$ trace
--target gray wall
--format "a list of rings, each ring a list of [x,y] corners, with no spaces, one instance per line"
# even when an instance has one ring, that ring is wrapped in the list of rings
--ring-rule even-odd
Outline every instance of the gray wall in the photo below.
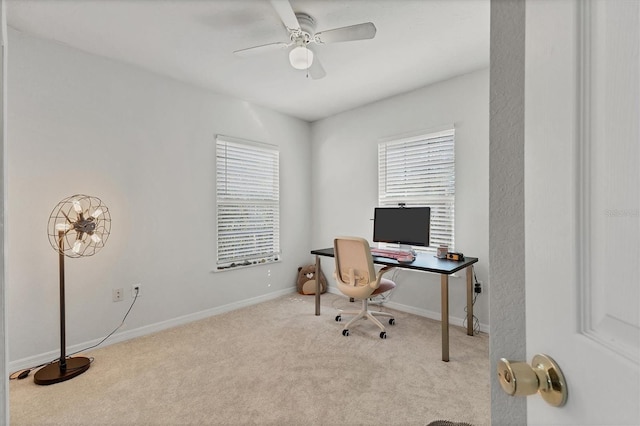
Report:
[[[491,93],[490,144],[490,210],[489,227],[490,249],[489,257],[492,292],[490,299],[490,320],[492,327],[490,338],[490,358],[492,417],[492,425],[513,425],[526,424],[526,398],[510,398],[501,389],[495,374],[497,360],[502,357],[515,360],[526,360],[525,305],[524,220],[524,134],[525,0],[493,0],[491,4]]]
[[[2,50],[0,54],[0,373],[3,378],[8,377],[8,338],[7,334],[6,295],[5,264],[6,253],[5,248],[5,206],[6,170],[5,166],[6,128],[6,55],[7,49],[5,4],[4,0],[0,0],[0,45]],[[3,380],[0,389],[0,423],[5,424],[9,424],[9,395],[8,380]]]
[[[131,284],[142,283],[142,292],[123,329],[108,342],[131,337],[293,291],[298,266],[307,260],[310,235],[310,128],[306,122],[119,63],[10,30],[8,85],[9,93],[7,163],[7,307],[12,369],[49,359],[59,354],[58,319],[58,257],[47,241],[47,218],[59,200],[79,192],[100,197],[111,210],[113,231],[104,249],[93,257],[66,260],[67,319],[67,345],[78,349],[107,335],[121,320],[131,301]],[[217,133],[279,145],[281,153],[282,262],[226,272],[214,272],[214,141]],[[113,288],[125,288],[125,302],[112,302]]]
[[[488,278],[488,255],[489,245],[488,226],[489,92],[489,69],[484,69],[362,107],[313,123],[312,157],[313,161],[313,229],[312,240],[315,247],[331,247],[333,237],[339,235],[358,235],[371,241],[373,211],[378,199],[378,178],[377,143],[386,139],[455,127],[456,179],[456,249],[481,260],[476,266],[477,278],[484,282],[485,291],[478,297],[474,310],[484,331],[488,331],[488,299],[492,286]],[[440,320],[440,281],[437,275],[397,269],[394,279],[398,285],[392,296],[389,306]],[[466,299],[464,273],[450,280],[450,311],[452,324],[461,324],[465,314]],[[332,272],[333,264],[324,259],[324,270]]]

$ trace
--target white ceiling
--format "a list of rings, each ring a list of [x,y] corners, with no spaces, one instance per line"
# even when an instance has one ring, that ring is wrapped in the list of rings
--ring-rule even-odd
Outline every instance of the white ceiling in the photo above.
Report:
[[[489,65],[489,0],[289,0],[295,12],[306,12],[316,20],[316,30],[320,31],[371,21],[377,26],[375,39],[320,45],[315,50],[327,74],[326,78],[314,80],[289,65],[286,51],[282,50],[249,57],[238,57],[233,51],[262,44],[289,40],[286,30],[269,0],[6,0],[7,25],[17,30],[57,41],[88,52],[136,65],[152,71],[273,109],[310,122]]]

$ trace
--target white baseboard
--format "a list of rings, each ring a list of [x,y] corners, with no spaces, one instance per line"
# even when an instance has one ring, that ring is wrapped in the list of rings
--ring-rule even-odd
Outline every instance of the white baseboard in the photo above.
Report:
[[[248,299],[239,301],[164,321],[129,330],[125,330],[115,334],[99,346],[104,347],[117,343],[122,342],[181,325],[220,314],[256,304],[288,294],[296,292],[296,287],[290,287],[285,289]],[[9,362],[8,367],[9,371],[12,372],[54,361],[60,357],[60,350],[56,350]],[[66,353],[70,354],[95,345],[100,342],[103,338],[99,338],[94,340],[66,347]]]
[[[441,320],[441,312],[437,311],[433,311],[402,304],[389,300],[384,303],[386,307],[403,312],[409,313],[439,321]],[[466,328],[465,319],[449,315],[449,324]],[[339,295],[343,295],[337,288],[329,286],[327,290],[328,292]],[[489,334],[489,326],[485,324],[479,324],[480,331]]]
[[[274,299],[287,294],[296,293],[296,288],[292,287],[282,290],[197,312],[183,316],[133,329],[116,333],[99,346],[103,347],[132,339],[220,314]],[[59,349],[56,350],[9,362],[8,369],[12,372],[50,362],[60,357]],[[386,301],[385,306],[397,310],[440,321],[440,312],[431,311],[390,301]],[[70,354],[95,345],[103,338],[101,338],[67,347],[66,353]],[[463,327],[464,322],[462,318],[450,316],[450,324]],[[480,332],[489,333],[489,325],[480,324]],[[328,292],[335,294],[342,295],[337,288],[328,287]]]

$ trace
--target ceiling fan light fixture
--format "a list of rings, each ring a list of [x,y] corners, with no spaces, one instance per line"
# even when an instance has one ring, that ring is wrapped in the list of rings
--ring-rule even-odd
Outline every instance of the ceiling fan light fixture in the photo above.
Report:
[[[303,46],[297,46],[290,51],[289,56],[290,62],[293,67],[300,70],[308,69],[312,65],[314,56],[313,51]]]

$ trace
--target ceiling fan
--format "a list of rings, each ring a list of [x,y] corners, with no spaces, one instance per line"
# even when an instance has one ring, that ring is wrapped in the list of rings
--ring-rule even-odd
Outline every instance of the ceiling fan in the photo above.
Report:
[[[245,56],[290,48],[289,57],[291,67],[302,70],[308,70],[309,76],[314,79],[322,78],[327,74],[310,44],[325,44],[339,42],[372,39],[376,33],[376,26],[370,22],[332,29],[315,33],[316,22],[312,16],[301,12],[295,13],[288,0],[269,0],[278,14],[289,34],[290,42],[275,42],[234,51],[236,55]]]

